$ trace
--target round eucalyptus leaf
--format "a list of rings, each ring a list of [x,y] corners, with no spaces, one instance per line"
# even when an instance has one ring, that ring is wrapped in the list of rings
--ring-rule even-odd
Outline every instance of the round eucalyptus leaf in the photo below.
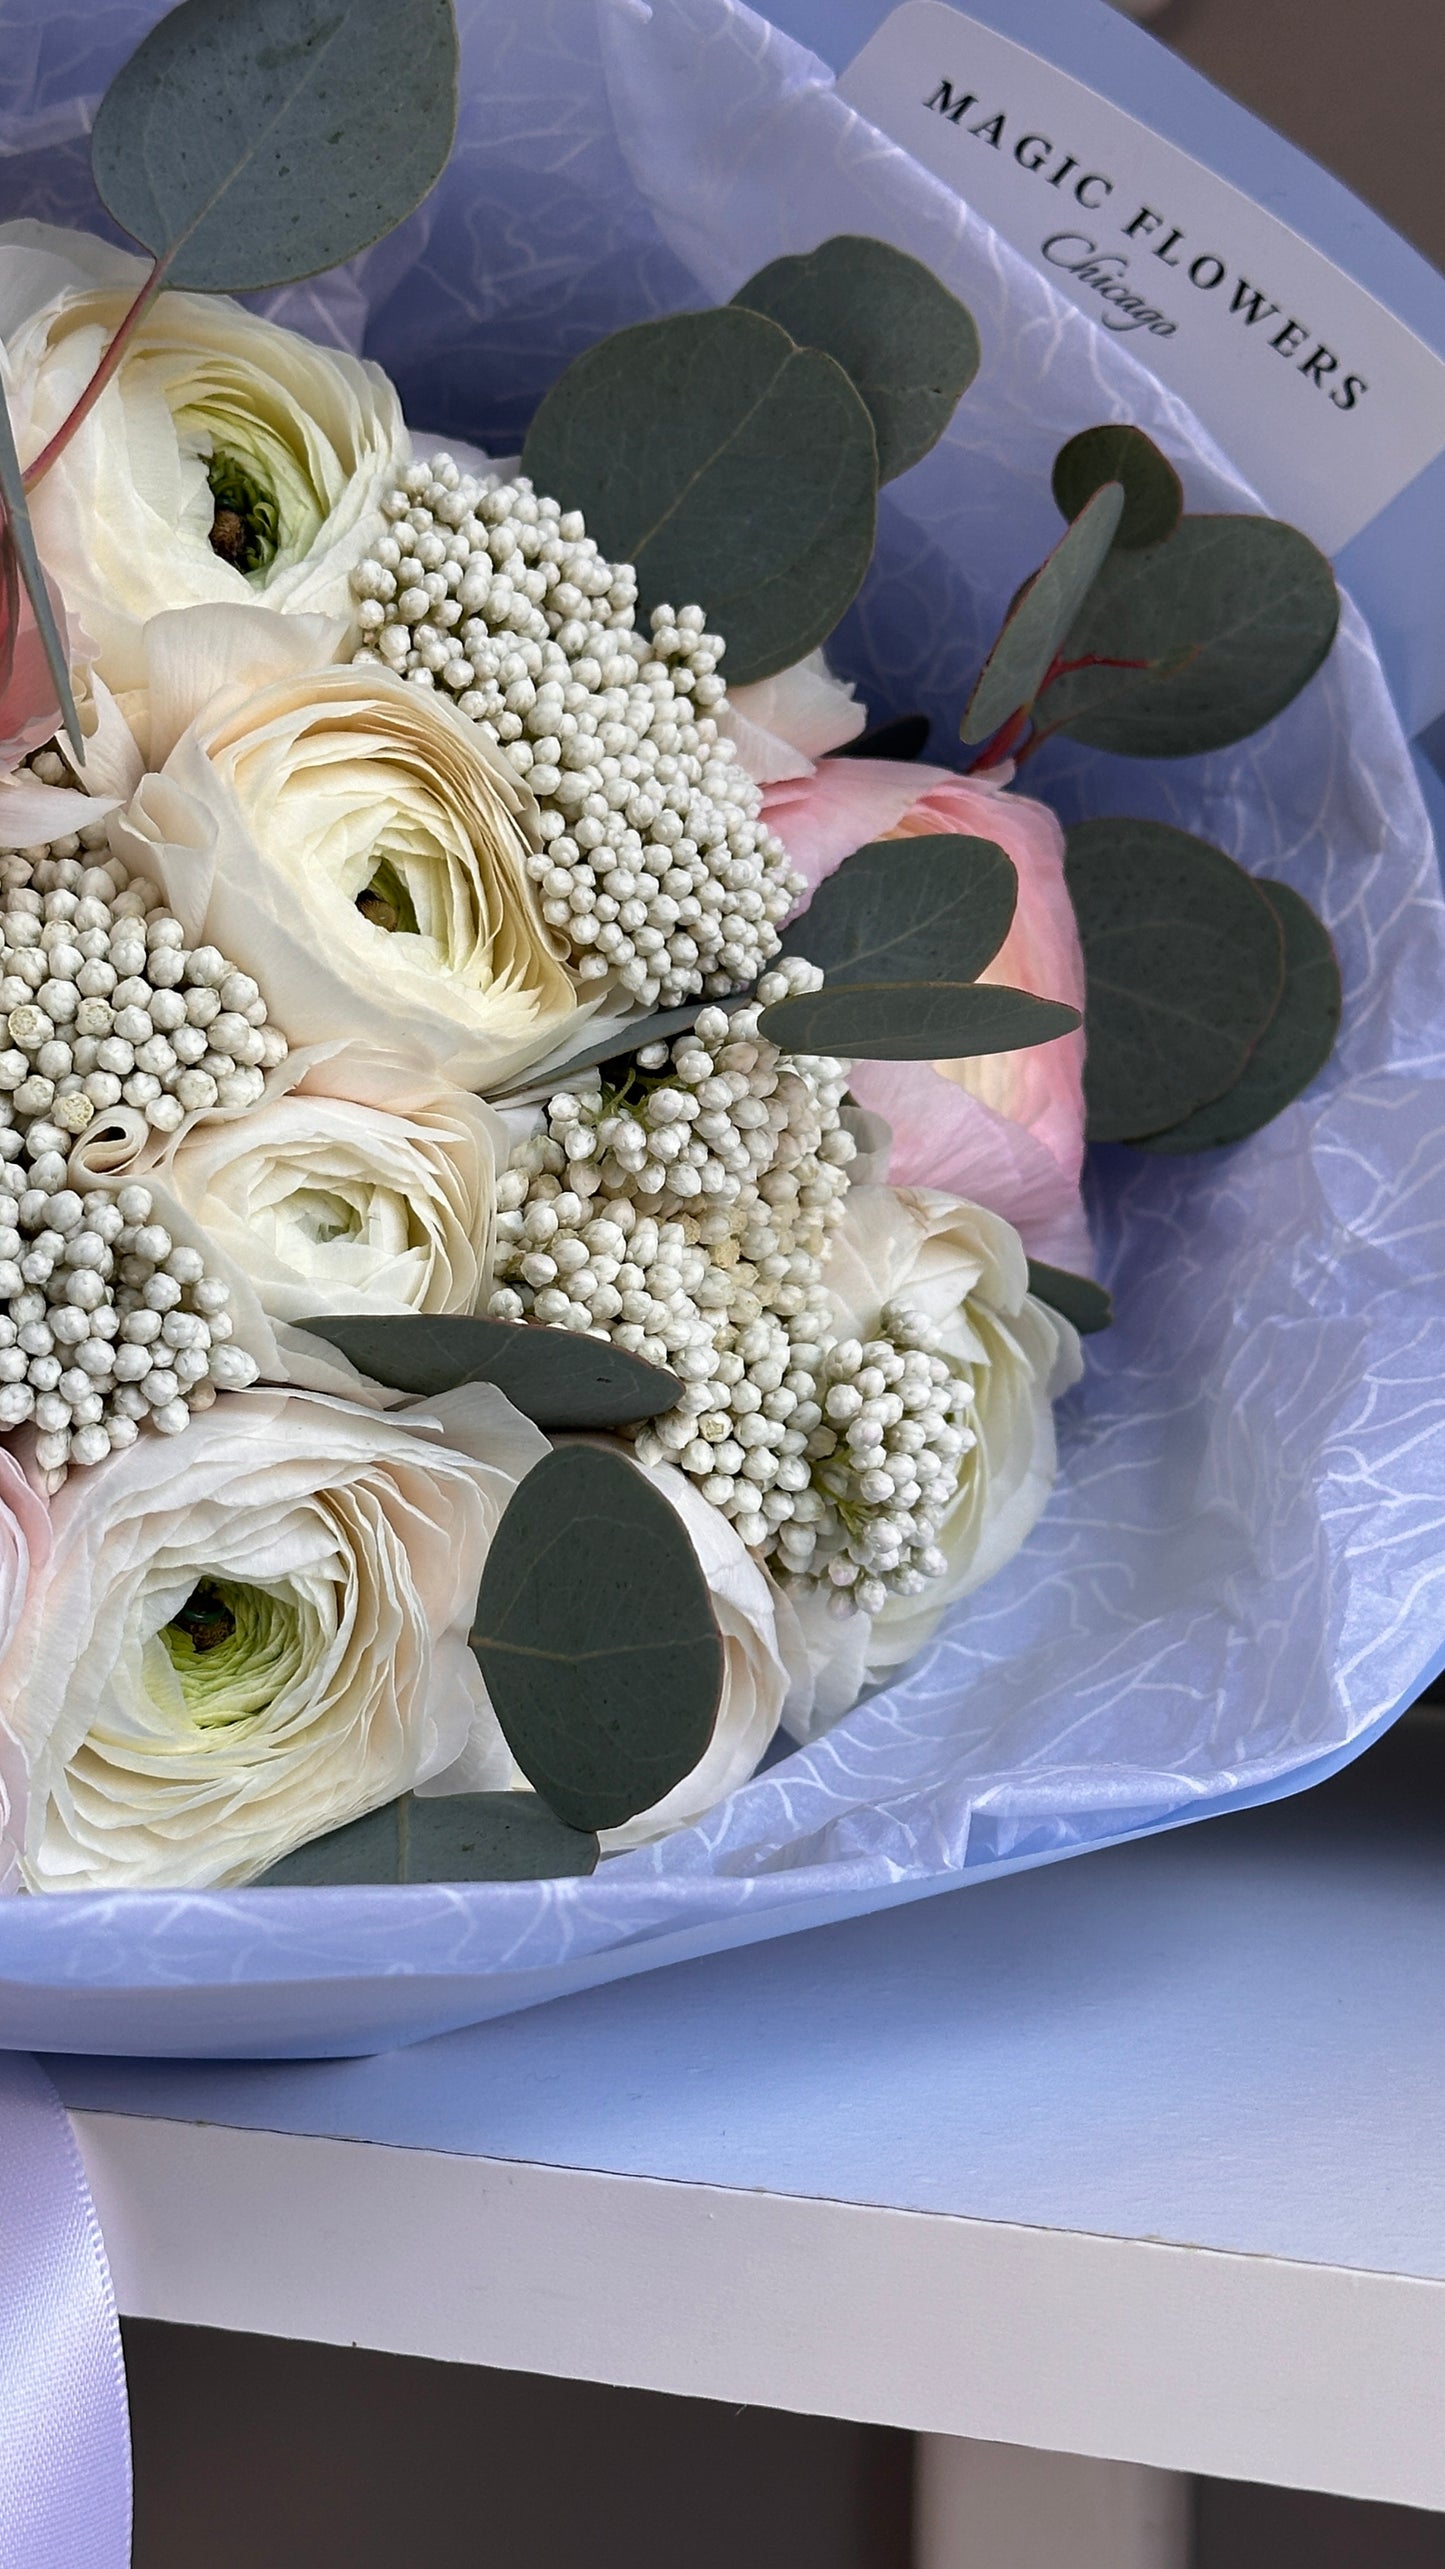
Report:
[[[341,263],[395,227],[433,187],[450,153],[457,108],[457,36],[448,0],[184,0],[155,26],[113,80],[98,109],[92,135],[92,164],[97,190],[116,221],[167,267],[168,284],[233,293],[295,280]]]
[[[1014,713],[1032,704],[1105,562],[1124,507],[1124,492],[1118,483],[1107,483],[1089,499],[1046,561],[1019,594],[975,686],[960,726],[960,737],[968,746],[987,742]]]
[[[1190,1153],[1239,1141],[1266,1125],[1310,1085],[1331,1055],[1343,1006],[1339,968],[1329,933],[1306,902],[1288,886],[1258,878],[1257,887],[1277,917],[1284,939],[1285,983],[1277,1008],[1248,1058],[1242,1075],[1225,1094],[1169,1130],[1148,1137],[1137,1146],[1167,1155]]]
[[[816,888],[806,911],[783,932],[783,950],[803,955],[826,972],[829,991],[862,984],[972,983],[1001,947],[1013,921],[1018,889],[1017,869],[1002,849],[982,837],[944,833],[866,843]]]
[[[1133,550],[1149,547],[1170,536],[1183,514],[1183,487],[1172,465],[1142,430],[1130,425],[1103,425],[1080,432],[1062,447],[1055,460],[1052,477],[1053,497],[1062,515],[1072,522],[1096,491],[1112,479],[1124,488],[1124,505],[1114,537],[1115,549]]]
[[[757,312],[729,307],[632,325],[611,335],[576,359],[546,395],[527,434],[521,464],[538,490],[581,512],[604,555],[636,565],[643,616],[659,603],[699,602],[727,644],[727,675],[734,687],[772,675],[816,649],[836,625],[858,591],[871,557],[876,519],[877,458],[869,412],[841,366],[817,348],[799,348],[783,329]]]
[[[1107,1291],[1090,1278],[1034,1260],[1028,1259],[1028,1289],[1033,1296],[1072,1323],[1081,1335],[1097,1333],[1110,1325],[1113,1318],[1112,1300]]]
[[[472,1641],[499,1722],[519,1767],[560,1817],[579,1830],[616,1826],[659,1800],[697,1766],[712,1737],[723,1683],[723,1650],[706,1581],[681,1519],[655,1485],[620,1452],[577,1443],[556,1448],[524,1477],[500,1521],[483,1571]]]
[[[677,1403],[684,1387],[676,1375],[606,1341],[576,1332],[478,1315],[348,1315],[317,1316],[301,1325],[329,1343],[371,1380],[413,1395],[434,1396],[468,1383],[487,1381],[497,1386],[517,1410],[544,1429],[613,1428],[661,1415]]]
[[[586,1875],[596,1869],[600,1852],[596,1835],[568,1827],[532,1792],[498,1792],[419,1797],[410,1793],[291,1852],[261,1877],[258,1888],[404,1883],[532,1880]]]
[[[764,314],[782,326],[799,345],[823,349],[842,366],[870,411],[877,445],[879,480],[888,481],[918,461],[944,434],[959,399],[978,371],[980,352],[977,329],[969,311],[920,260],[867,235],[834,235],[808,254],[779,257],[738,289],[732,303]]]
[[[865,982],[860,979],[776,1002],[760,1019],[761,1034],[787,1051],[867,1059],[960,1059],[1030,1048],[1076,1030],[1082,1020],[1074,1008],[1003,985],[935,980]]]
[[[1275,1009],[1283,984],[1283,943],[1275,912],[1254,881],[1219,848],[1161,822],[1122,818],[1086,821],[1067,834],[1066,877],[1080,931],[1087,982],[1085,1092],[1089,1137],[1098,1140],[1127,1140],[1171,1126],[1233,1085]]]
[[[1184,757],[1231,745],[1263,727],[1289,705],[1327,657],[1338,625],[1339,599],[1329,562],[1303,534],[1279,521],[1253,516],[1186,516],[1169,538],[1145,551],[1112,552],[1066,636],[1066,657],[1146,662],[1142,670],[1099,666],[1054,680],[1039,703],[1040,720],[1093,747],[1140,757]]]

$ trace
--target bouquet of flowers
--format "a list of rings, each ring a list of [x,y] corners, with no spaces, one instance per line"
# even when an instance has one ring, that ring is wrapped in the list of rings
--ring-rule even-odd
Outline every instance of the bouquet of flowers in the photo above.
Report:
[[[555,1879],[687,1829],[752,1777],[777,1737],[808,1743],[915,1664],[941,1621],[991,1647],[977,1598],[1034,1535],[1057,1471],[1054,1405],[1086,1373],[1080,1339],[1110,1324],[1080,1190],[1086,1139],[1123,1146],[1141,1172],[1234,1150],[1313,1087],[1340,1025],[1341,979],[1331,935],[1301,891],[1213,842],[1247,839],[1238,803],[1200,789],[1190,828],[1129,803],[1127,762],[1203,761],[1269,726],[1318,678],[1341,612],[1329,565],[1301,533],[1248,509],[1189,512],[1176,462],[1111,399],[1072,421],[1023,517],[1055,524],[992,637],[961,611],[936,656],[970,661],[947,712],[839,674],[891,577],[875,559],[880,493],[966,427],[988,328],[920,257],[839,225],[761,263],[726,301],[574,333],[510,453],[480,451],[500,403],[426,436],[380,368],[336,345],[319,276],[417,221],[454,139],[457,37],[450,0],[181,0],[110,81],[88,143],[106,233],[22,219],[0,230],[5,774],[0,786],[0,1537],[0,1752],[8,1888],[30,1891]],[[1106,1208],[1110,1266],[1137,1295],[1165,1245],[1126,1173]],[[1069,749],[1115,790],[1085,818],[1021,790]]]

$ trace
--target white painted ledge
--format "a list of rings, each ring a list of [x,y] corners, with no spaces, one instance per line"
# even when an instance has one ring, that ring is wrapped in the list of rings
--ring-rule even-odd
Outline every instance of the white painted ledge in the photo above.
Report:
[[[1445,2377],[1445,2282],[1070,2231],[353,2142],[79,2111],[76,2122],[124,2313],[891,2423],[937,2435],[1321,2489],[1445,2510],[1445,2439],[1440,2432],[1438,2383]],[[945,2550],[926,2569],[955,2569]],[[1121,2550],[1106,2569],[1134,2569]]]

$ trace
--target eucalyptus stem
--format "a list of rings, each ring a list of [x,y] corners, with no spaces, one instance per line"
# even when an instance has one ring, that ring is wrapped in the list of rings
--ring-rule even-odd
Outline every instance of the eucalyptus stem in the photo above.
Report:
[[[24,472],[24,488],[28,495],[50,470],[84,422],[115,373],[138,326],[162,288],[169,263],[169,254],[158,259],[109,343],[93,375],[75,405],[40,454]]]

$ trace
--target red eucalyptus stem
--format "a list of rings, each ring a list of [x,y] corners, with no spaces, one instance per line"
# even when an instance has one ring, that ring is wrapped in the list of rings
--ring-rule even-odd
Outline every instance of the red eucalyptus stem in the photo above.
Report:
[[[1031,737],[1022,748],[1016,748],[1033,721],[1034,706],[1057,679],[1092,668],[1145,670],[1154,665],[1146,659],[1114,658],[1090,653],[1070,661],[1056,656],[1044,675],[1031,703],[1016,710],[965,771],[966,775],[980,774],[1005,762],[1017,750],[1016,764],[1022,765],[1059,726],[1051,726]]]
[[[138,326],[162,288],[169,260],[167,256],[157,261],[109,343],[94,374],[74,406],[40,454],[24,473],[24,487],[28,495],[43,479],[84,422],[115,373]]]

